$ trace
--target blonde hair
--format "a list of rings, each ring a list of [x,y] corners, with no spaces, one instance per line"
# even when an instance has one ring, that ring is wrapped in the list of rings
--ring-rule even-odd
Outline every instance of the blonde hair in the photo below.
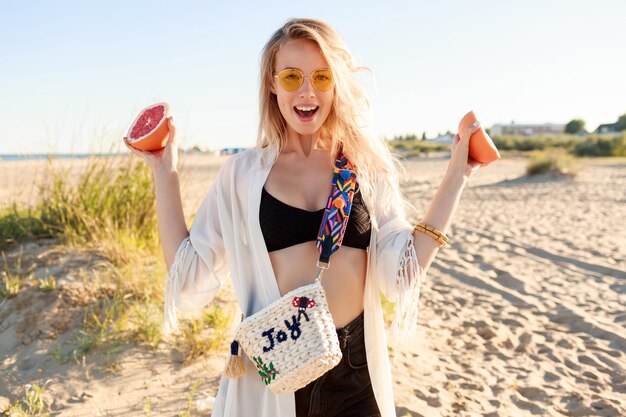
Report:
[[[353,161],[358,169],[358,180],[366,204],[372,215],[384,215],[394,204],[396,210],[411,207],[403,198],[399,190],[396,161],[384,140],[375,136],[370,129],[370,103],[363,88],[355,76],[356,72],[370,69],[356,65],[343,40],[332,26],[320,20],[295,18],[289,20],[272,35],[264,47],[261,55],[259,105],[260,118],[258,132],[257,148],[270,148],[275,159],[285,147],[287,142],[286,122],[280,112],[276,95],[271,92],[276,56],[282,45],[290,39],[303,39],[315,42],[332,71],[335,82],[335,92],[331,110],[320,131],[321,145],[330,149],[333,157],[341,147],[347,157]],[[373,195],[377,196],[375,205]]]

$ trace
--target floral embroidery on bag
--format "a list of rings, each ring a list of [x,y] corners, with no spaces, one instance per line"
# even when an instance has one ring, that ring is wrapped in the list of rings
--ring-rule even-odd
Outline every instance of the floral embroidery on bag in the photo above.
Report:
[[[262,378],[265,385],[269,385],[276,377],[279,372],[274,368],[273,362],[270,362],[269,365],[263,363],[262,359],[259,357],[253,356],[253,359],[258,370],[259,374]]]

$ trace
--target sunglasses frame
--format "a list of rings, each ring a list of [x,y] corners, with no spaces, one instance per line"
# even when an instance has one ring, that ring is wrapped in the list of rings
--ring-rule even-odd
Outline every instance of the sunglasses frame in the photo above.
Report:
[[[301,88],[304,83],[306,77],[311,78],[312,75],[320,71],[326,71],[330,72],[332,78],[331,79],[332,83],[331,87],[326,90],[322,90],[318,89],[312,81],[311,82],[312,87],[317,91],[320,92],[330,91],[335,85],[334,77],[331,70],[327,68],[318,69],[313,71],[309,74],[305,74],[300,70],[296,68],[286,68],[278,72],[279,73],[272,76],[275,78],[279,78],[278,84],[286,91],[293,92],[297,91]],[[298,87],[294,90],[288,90],[281,84],[279,75],[285,71],[296,71],[302,75],[302,80]]]

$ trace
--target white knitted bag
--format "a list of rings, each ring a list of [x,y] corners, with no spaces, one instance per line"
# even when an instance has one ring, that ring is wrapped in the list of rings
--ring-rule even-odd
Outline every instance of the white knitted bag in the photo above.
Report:
[[[328,307],[325,292],[318,277],[315,283],[300,287],[288,293],[257,313],[248,317],[238,326],[235,337],[246,354],[255,365],[263,381],[274,393],[293,392],[307,385],[333,368],[341,361],[342,355],[334,323]]]

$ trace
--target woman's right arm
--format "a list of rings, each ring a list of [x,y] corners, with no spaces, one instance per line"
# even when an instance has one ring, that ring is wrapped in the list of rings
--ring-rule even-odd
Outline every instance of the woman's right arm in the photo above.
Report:
[[[155,185],[156,195],[156,205],[159,230],[163,254],[168,272],[174,261],[176,252],[182,242],[189,234],[184,217],[177,166],[178,154],[178,149],[176,141],[176,128],[173,122],[173,116],[167,119],[169,130],[169,139],[164,149],[153,151],[142,151],[130,146],[125,136],[124,141],[131,152],[143,158],[151,169]]]
[[[140,151],[130,146],[124,137],[125,142],[130,151],[142,157],[152,170],[156,191],[156,202],[159,230],[164,257],[168,272],[164,297],[165,330],[169,333],[173,329],[177,329],[177,310],[185,312],[198,310],[213,300],[221,285],[221,281],[227,272],[227,266],[221,230],[217,216],[217,188],[215,184],[211,187],[199,209],[191,229],[187,229],[183,213],[177,165],[178,154],[175,137],[176,131],[171,117],[169,121],[170,137],[165,149],[149,152]]]
[[[156,191],[156,204],[158,223],[162,249],[167,269],[169,271],[174,261],[176,252],[184,238],[186,238],[189,234],[185,221],[182,204],[178,172],[163,172],[157,171],[153,173]]]

